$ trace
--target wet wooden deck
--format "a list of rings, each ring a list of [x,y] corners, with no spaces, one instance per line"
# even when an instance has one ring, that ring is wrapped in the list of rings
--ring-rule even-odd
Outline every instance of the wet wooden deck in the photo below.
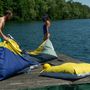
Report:
[[[44,77],[39,76],[40,70],[41,72],[41,67],[39,67],[39,68],[32,71],[31,73],[27,74],[27,73],[15,76],[5,80],[1,81],[0,82],[0,90],[16,90],[20,89],[21,90],[25,88],[34,88],[47,86],[58,85],[66,85],[75,84],[90,83],[90,76],[79,80],[74,81],[70,81],[61,79],[56,79],[52,78]],[[70,62],[68,61],[73,62],[77,62],[78,63],[82,61],[77,60],[62,54],[61,54],[57,57],[59,58],[52,61],[48,62],[55,65],[58,65],[64,62]]]

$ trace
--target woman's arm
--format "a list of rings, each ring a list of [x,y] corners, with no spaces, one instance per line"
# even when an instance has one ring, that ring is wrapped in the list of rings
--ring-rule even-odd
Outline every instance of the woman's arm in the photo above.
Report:
[[[50,25],[50,21],[46,21],[46,30],[47,28],[46,38],[47,40],[50,36],[49,29]]]

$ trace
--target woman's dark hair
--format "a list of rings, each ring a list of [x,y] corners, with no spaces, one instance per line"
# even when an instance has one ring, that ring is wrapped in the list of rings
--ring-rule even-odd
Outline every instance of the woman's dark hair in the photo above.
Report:
[[[42,19],[45,23],[46,20],[50,20],[49,16],[47,14],[43,16]]]
[[[8,10],[6,10],[4,14],[5,15],[12,15],[12,11]]]

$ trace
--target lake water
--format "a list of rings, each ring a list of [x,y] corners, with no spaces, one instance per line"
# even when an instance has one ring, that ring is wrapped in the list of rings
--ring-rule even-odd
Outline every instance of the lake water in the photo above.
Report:
[[[82,20],[68,20],[56,21],[52,22],[52,24],[50,30],[51,36],[51,40],[53,44],[56,51],[73,57],[75,58],[89,62],[90,62],[90,19],[82,19],[84,20],[80,19]],[[34,22],[30,23],[8,23],[5,28],[5,33],[7,33],[8,35],[8,33],[12,35],[20,45],[23,48],[29,50],[33,50],[37,48],[40,44],[42,41],[43,35],[42,28],[42,24],[43,26],[42,22]]]
[[[28,89],[30,88],[24,90],[51,90],[49,89],[54,90],[90,90],[90,84],[88,83],[89,84],[85,83],[87,84],[78,84],[66,85],[58,85],[54,86],[56,85],[43,87],[39,88],[33,88],[31,89],[32,88]]]

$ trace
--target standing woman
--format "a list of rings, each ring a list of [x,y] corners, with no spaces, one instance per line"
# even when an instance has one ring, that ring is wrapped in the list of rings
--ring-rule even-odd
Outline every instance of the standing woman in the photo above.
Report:
[[[49,30],[51,23],[50,24],[50,19],[48,15],[44,15],[46,16],[42,16],[44,17],[42,18],[44,23],[43,27],[43,31],[44,37],[43,39],[44,41],[48,39],[50,36]]]

